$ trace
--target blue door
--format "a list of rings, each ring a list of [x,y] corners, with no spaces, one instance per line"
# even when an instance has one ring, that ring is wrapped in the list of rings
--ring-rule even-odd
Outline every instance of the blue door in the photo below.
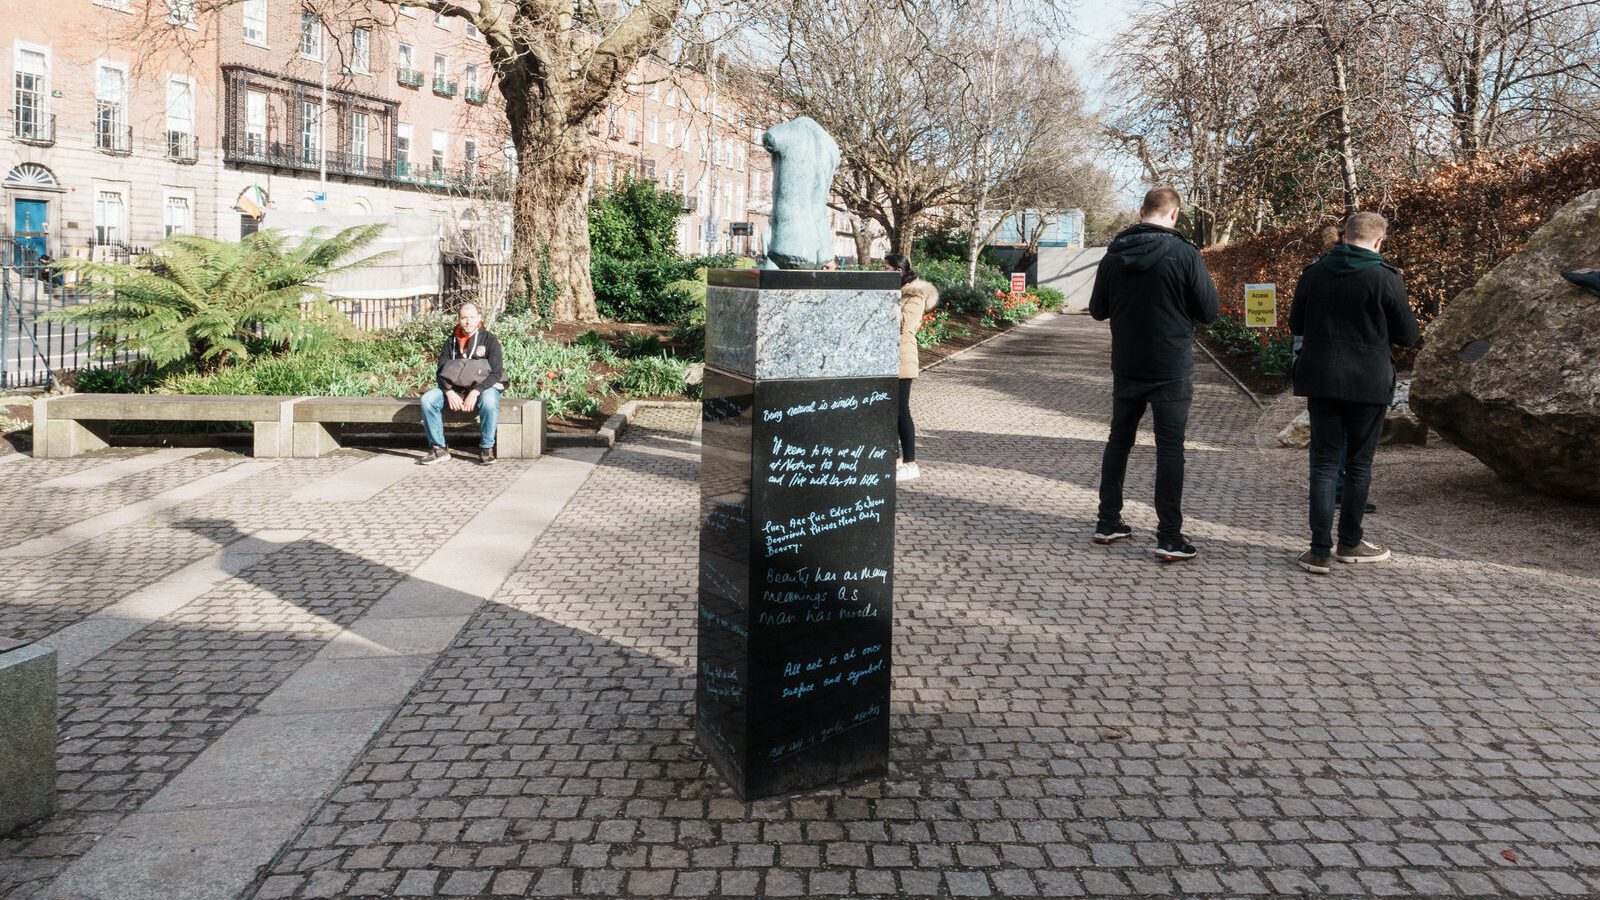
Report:
[[[46,236],[47,230],[47,200],[15,199],[14,204],[14,218],[13,233],[16,246],[15,263],[36,262],[39,257],[47,252]]]

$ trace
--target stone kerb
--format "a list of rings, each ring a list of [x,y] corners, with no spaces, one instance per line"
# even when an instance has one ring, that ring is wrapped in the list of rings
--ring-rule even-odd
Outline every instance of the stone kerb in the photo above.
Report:
[[[0,638],[0,836],[47,816],[54,810],[57,736],[57,654],[50,648]]]

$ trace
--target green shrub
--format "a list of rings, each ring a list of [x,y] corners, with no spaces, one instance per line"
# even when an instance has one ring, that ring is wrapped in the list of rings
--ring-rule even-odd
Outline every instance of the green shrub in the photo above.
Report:
[[[977,315],[982,313],[987,307],[991,292],[980,288],[959,284],[940,290],[941,305],[953,312]]]
[[[588,330],[578,334],[573,341],[574,345],[598,352],[608,347],[605,340],[597,331]]]
[[[1035,286],[1031,291],[1038,299],[1040,307],[1045,310],[1059,310],[1064,304],[1064,293],[1057,289],[1044,286]]]
[[[644,333],[634,333],[626,336],[621,354],[624,359],[638,359],[644,357],[661,355],[663,351],[661,340],[655,335]]]
[[[668,285],[691,278],[699,265],[697,261],[674,256],[658,256],[635,260],[626,260],[597,254],[593,257],[591,269],[598,310],[605,318],[616,321],[667,324],[681,320],[690,314],[696,304],[694,299],[677,290],[668,290]]]
[[[175,235],[162,242],[153,252],[126,263],[73,259],[60,261],[57,268],[77,274],[81,287],[94,298],[90,302],[52,311],[44,318],[88,327],[94,331],[96,349],[102,353],[135,352],[158,367],[179,363],[205,368],[214,368],[265,353],[312,349],[351,334],[350,322],[330,305],[320,284],[331,275],[366,267],[379,256],[342,262],[374,242],[385,227],[382,223],[348,228],[326,238],[319,229],[292,245],[283,233],[268,229],[233,243],[191,235]]]
[[[683,352],[688,358],[698,361],[703,361],[705,354],[705,326],[703,321],[697,322],[686,320],[675,325],[672,334],[672,339],[685,347]]]
[[[613,387],[623,395],[645,397],[682,395],[686,388],[685,379],[689,363],[663,355],[631,360],[612,382]]]
[[[920,263],[915,267],[919,275],[943,291],[949,288],[966,286],[966,264],[964,260],[942,261],[934,260]],[[998,268],[980,261],[975,273],[974,287],[987,292],[1008,289],[1009,281]]]
[[[663,256],[676,256],[675,249],[678,220],[682,210],[682,197],[676,192],[659,188],[655,181],[629,178],[612,187],[596,191],[589,203],[589,226],[592,254],[626,260],[639,260]]]
[[[924,315],[915,337],[919,347],[931,347],[944,342],[954,336],[956,326],[952,326],[949,320],[949,310],[942,307]]]
[[[151,378],[150,374],[145,370],[129,366],[115,366],[102,368],[79,370],[76,374],[74,385],[76,391],[84,393],[136,393],[142,391]]]

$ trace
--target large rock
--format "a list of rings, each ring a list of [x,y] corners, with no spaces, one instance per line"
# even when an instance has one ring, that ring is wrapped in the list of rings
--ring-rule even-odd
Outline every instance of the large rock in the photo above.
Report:
[[[1529,239],[1528,245],[1452,301],[1428,329],[1416,366],[1410,404],[1417,414],[1444,438],[1480,459],[1502,476],[1550,493],[1600,501],[1600,301],[1562,279],[1560,271],[1600,268],[1600,191],[1590,191],[1567,204]]]

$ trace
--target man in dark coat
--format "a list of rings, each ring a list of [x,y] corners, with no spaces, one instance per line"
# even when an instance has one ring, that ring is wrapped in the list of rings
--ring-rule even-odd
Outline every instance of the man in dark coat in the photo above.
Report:
[[[1362,521],[1370,485],[1372,461],[1395,385],[1396,373],[1390,344],[1413,346],[1419,341],[1419,330],[1400,271],[1384,261],[1380,253],[1388,223],[1377,213],[1361,212],[1346,219],[1343,240],[1304,270],[1297,285],[1290,313],[1290,333],[1303,338],[1303,347],[1293,369],[1295,396],[1306,396],[1311,428],[1309,505],[1312,546],[1296,560],[1301,567],[1317,575],[1330,573],[1332,558],[1346,563],[1377,562],[1391,558],[1389,549],[1364,539]],[[1332,536],[1337,476],[1346,445],[1348,448],[1336,548]]]
[[[1122,520],[1123,488],[1128,458],[1147,405],[1153,413],[1157,457],[1154,499],[1158,520],[1156,557],[1168,561],[1192,558],[1197,550],[1182,536],[1182,500],[1184,469],[1184,439],[1192,392],[1192,343],[1196,325],[1212,322],[1218,314],[1218,294],[1197,248],[1174,229],[1182,206],[1176,190],[1162,187],[1148,191],[1141,208],[1141,222],[1115,237],[1099,265],[1088,309],[1095,320],[1110,320],[1112,333],[1113,406],[1109,439],[1104,451],[1095,543],[1110,544],[1130,537],[1132,529]]]

